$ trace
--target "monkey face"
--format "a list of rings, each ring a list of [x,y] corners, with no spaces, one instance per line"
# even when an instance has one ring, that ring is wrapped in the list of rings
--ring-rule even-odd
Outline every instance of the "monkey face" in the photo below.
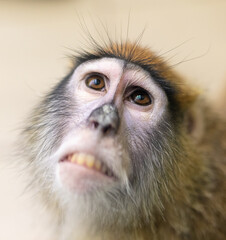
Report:
[[[219,193],[212,187],[223,182],[223,172],[216,169],[222,165],[212,165],[211,157],[204,160],[208,153],[215,159],[214,153],[201,151],[216,147],[215,140],[209,145],[205,143],[208,139],[203,139],[200,152],[195,150],[191,134],[195,129],[193,116],[188,114],[197,95],[187,87],[181,79],[170,70],[161,59],[152,54],[147,48],[138,47],[138,43],[112,44],[106,48],[96,47],[92,53],[85,52],[76,57],[75,66],[71,73],[56,86],[35,109],[23,134],[22,148],[31,176],[30,186],[37,191],[37,195],[42,197],[49,208],[53,209],[55,219],[62,235],[56,239],[203,239],[215,237],[215,233],[204,230],[203,226],[208,226],[220,220],[224,225],[224,218],[219,215],[223,208],[220,203],[214,211],[215,200],[222,198],[223,186]],[[203,204],[210,206],[211,211],[205,209]],[[211,129],[215,121],[211,122],[207,129]],[[223,236],[220,227],[218,236]],[[190,117],[190,122],[186,122],[186,117]]]
[[[165,67],[163,62],[154,57],[147,49],[127,44],[129,46],[112,47],[108,52],[102,49],[99,53],[77,57],[74,70],[54,88],[34,111],[24,133],[23,149],[30,170],[32,182],[31,186],[36,185],[39,193],[49,205],[58,207],[60,212],[73,217],[71,221],[85,215],[84,222],[91,221],[94,226],[120,226],[139,225],[142,221],[149,222],[153,211],[163,211],[163,201],[167,200],[173,180],[171,176],[175,175],[175,162],[180,161],[183,144],[182,134],[176,134],[177,129],[181,127],[179,120],[184,106],[191,102],[192,94],[186,94],[183,90],[179,78],[171,73],[169,69]],[[178,121],[176,129],[174,122]]]
[[[105,58],[97,60],[89,61],[77,66],[66,87],[68,93],[74,106],[71,112],[71,122],[66,134],[59,148],[52,158],[57,159],[56,177],[59,185],[72,193],[79,194],[86,194],[95,191],[102,191],[127,188],[131,178],[134,178],[133,162],[133,153],[130,149],[137,144],[141,144],[147,131],[151,132],[159,123],[166,113],[167,99],[165,94],[157,84],[155,84],[148,73],[139,67],[133,64],[129,64],[122,60],[111,58]]]

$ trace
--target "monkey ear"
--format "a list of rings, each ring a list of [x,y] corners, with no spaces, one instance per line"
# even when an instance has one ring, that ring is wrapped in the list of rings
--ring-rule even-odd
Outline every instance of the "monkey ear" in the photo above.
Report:
[[[199,101],[197,101],[186,111],[184,121],[185,125],[186,133],[193,138],[196,143],[200,142],[203,136],[204,132],[205,125],[203,112],[202,109],[203,109],[200,105]]]

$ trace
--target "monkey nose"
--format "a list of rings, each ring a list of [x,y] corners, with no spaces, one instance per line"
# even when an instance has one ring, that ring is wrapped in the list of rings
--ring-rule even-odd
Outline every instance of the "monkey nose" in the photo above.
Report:
[[[104,104],[104,105],[100,107],[93,110],[88,119],[88,125],[93,128],[99,131],[100,131],[105,135],[116,134],[117,130],[118,130],[120,121],[119,120],[119,116],[117,108],[112,104]]]

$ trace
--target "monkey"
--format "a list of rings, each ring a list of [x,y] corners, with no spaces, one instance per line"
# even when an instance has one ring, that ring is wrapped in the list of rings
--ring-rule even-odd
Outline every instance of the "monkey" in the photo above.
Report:
[[[49,213],[53,216],[57,240],[86,240],[90,239],[103,240],[129,239],[134,240],[220,240],[226,239],[226,194],[225,169],[226,155],[226,130],[225,119],[219,116],[204,98],[166,63],[164,59],[139,43],[126,41],[121,43],[111,42],[103,46],[96,44],[93,49],[79,52],[74,58],[72,69],[43,99],[34,109],[28,119],[21,135],[20,148],[29,177],[29,185],[42,200]]]

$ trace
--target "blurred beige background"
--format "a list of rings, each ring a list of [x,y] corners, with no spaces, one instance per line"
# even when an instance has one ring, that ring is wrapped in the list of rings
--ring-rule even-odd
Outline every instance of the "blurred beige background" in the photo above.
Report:
[[[0,107],[1,111],[0,126],[0,240],[24,240],[49,239],[45,231],[39,232],[41,227],[46,224],[41,215],[45,210],[34,206],[28,195],[22,193],[24,183],[16,174],[15,168],[7,164],[19,160],[13,156],[13,149],[16,144],[16,136],[23,120],[32,107],[49,88],[68,72],[69,62],[65,56],[72,52],[67,48],[76,48],[85,44],[81,36],[84,32],[81,27],[79,22],[84,20],[90,31],[94,36],[98,37],[97,30],[104,35],[103,27],[100,22],[105,23],[111,36],[119,39],[121,35],[125,38],[129,19],[129,39],[135,39],[146,25],[146,29],[142,42],[164,56],[187,79],[198,87],[203,89],[203,93],[209,97],[211,103],[218,103],[218,97],[225,94],[226,80],[226,0],[135,0],[131,1],[115,0],[41,0],[0,0]]]

